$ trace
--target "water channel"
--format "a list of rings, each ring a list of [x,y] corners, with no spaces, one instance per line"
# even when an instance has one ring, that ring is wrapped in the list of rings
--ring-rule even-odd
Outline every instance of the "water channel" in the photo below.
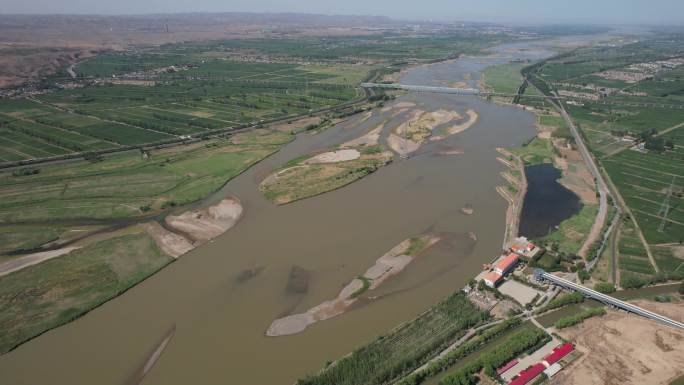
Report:
[[[507,203],[496,193],[496,186],[505,184],[495,148],[518,146],[535,134],[534,115],[517,108],[498,105],[475,97],[432,94],[408,94],[395,102],[412,102],[424,110],[473,108],[480,116],[478,123],[468,130],[442,141],[429,143],[409,159],[397,159],[392,164],[347,187],[320,196],[279,207],[265,200],[257,190],[258,182],[272,170],[294,157],[333,146],[358,136],[386,120],[385,135],[406,117],[407,112],[377,110],[366,122],[359,115],[318,135],[302,135],[277,153],[228,183],[210,202],[231,194],[243,201],[246,215],[235,228],[192,252],[129,291],[72,323],[48,332],[0,358],[0,383],[16,385],[50,384],[55,385],[127,385],[165,334],[175,325],[175,336],[143,384],[238,384],[242,385],[291,384],[298,378],[321,369],[326,361],[335,359],[418,314],[462,286],[481,269],[483,264],[501,251]],[[432,250],[383,286],[380,298],[353,308],[349,313],[315,324],[299,335],[269,338],[263,334],[273,320],[285,314],[297,313],[337,295],[339,289],[374,263],[376,259],[405,238],[427,231],[453,233],[453,243]],[[498,47],[495,57],[462,59],[410,69],[401,81],[407,84],[442,85],[454,81],[465,81],[475,87],[483,67],[521,57],[537,58],[551,53],[531,43]],[[311,272],[306,293],[291,293],[285,289],[293,265]],[[475,214],[466,216],[459,210],[470,203]],[[440,155],[444,150],[463,149],[461,155]],[[477,243],[462,235],[470,232],[476,233]],[[254,277],[244,271],[260,272]]]

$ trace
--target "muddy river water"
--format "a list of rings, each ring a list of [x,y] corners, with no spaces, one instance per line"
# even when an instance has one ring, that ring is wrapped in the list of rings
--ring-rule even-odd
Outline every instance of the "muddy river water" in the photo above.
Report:
[[[386,131],[399,124],[408,112],[376,110],[366,122],[359,116],[317,135],[302,135],[279,152],[231,181],[205,204],[233,194],[244,203],[245,216],[233,229],[185,256],[142,283],[76,321],[48,332],[0,358],[0,383],[12,385],[111,385],[132,384],[136,374],[162,338],[175,325],[175,335],[143,384],[235,384],[244,385],[293,384],[297,378],[318,370],[329,360],[333,360],[420,313],[466,283],[488,261],[501,250],[507,203],[496,193],[496,186],[505,184],[495,148],[519,145],[535,134],[534,115],[520,109],[491,103],[476,97],[433,94],[411,94],[400,97],[396,102],[413,102],[425,110],[454,109],[462,113],[472,107],[481,117],[472,128],[441,141],[429,143],[408,159],[399,159],[362,180],[338,190],[281,207],[269,203],[257,190],[258,183],[273,169],[294,157],[351,140],[386,120]],[[433,249],[383,286],[378,299],[360,304],[345,314],[313,325],[301,334],[268,338],[263,334],[275,318],[302,311],[336,295],[344,285],[371,266],[375,260],[403,239],[427,231],[454,233],[453,241]],[[454,81],[465,81],[474,86],[483,67],[525,56],[533,58],[550,54],[529,44],[498,47],[496,57],[463,59],[410,69],[401,81],[406,84],[441,85]],[[308,284],[304,290],[288,290],[288,280],[294,265],[307,272]],[[443,150],[463,149],[462,155],[439,155]],[[471,204],[475,213],[465,216],[459,209]],[[461,234],[474,232],[478,239],[474,244]]]

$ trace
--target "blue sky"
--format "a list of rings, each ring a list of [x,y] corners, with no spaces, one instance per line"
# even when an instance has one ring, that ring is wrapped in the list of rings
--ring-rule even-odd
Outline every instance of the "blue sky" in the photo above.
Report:
[[[536,22],[635,23],[655,23],[684,24],[684,0],[468,0],[312,0],[115,0],[0,0],[0,13],[61,13],[106,14],[172,13],[181,12],[229,12],[233,11],[262,12],[295,12],[337,14],[381,15],[402,19],[417,19]]]

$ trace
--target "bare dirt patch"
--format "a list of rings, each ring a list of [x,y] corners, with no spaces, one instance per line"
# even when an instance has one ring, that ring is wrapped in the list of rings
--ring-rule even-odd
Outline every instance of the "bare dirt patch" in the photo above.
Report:
[[[45,261],[54,258],[66,255],[75,250],[81,247],[65,247],[65,248],[54,250],[35,253],[16,258],[1,264],[0,265],[0,277],[22,269]]]
[[[579,325],[565,329],[559,332],[562,336],[576,343],[577,349],[583,353],[581,358],[562,371],[551,380],[549,384],[562,385],[606,385],[631,384],[635,385],[652,384],[668,384],[670,379],[684,374],[684,332],[636,315],[609,310],[605,317],[588,319]],[[640,300],[639,305],[680,320],[684,318],[684,306],[680,303],[667,303],[659,304]]]
[[[208,111],[194,111],[189,114],[196,117],[205,118],[210,118],[214,116],[214,114]]]

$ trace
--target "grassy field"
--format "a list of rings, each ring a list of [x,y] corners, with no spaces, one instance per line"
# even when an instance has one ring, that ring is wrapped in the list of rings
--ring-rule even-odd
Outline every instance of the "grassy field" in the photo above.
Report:
[[[164,255],[157,248],[153,240],[145,234],[138,231],[129,231],[130,233],[117,236],[75,251],[68,255],[47,261],[33,267],[16,272],[0,279],[0,326],[4,332],[0,335],[0,353],[4,353],[21,343],[45,331],[70,321],[126,290],[171,262],[171,258]]]
[[[482,321],[487,316],[482,313],[461,293],[456,293],[413,320],[353,352],[317,374],[298,381],[297,385],[314,385],[318,384],[333,385],[351,384],[355,385],[391,383],[419,366],[433,355],[464,334],[466,330]]]
[[[679,242],[684,241],[684,199],[676,194],[684,189],[684,158],[675,153],[664,153],[660,154],[651,152],[645,154],[628,150],[603,160],[604,167],[619,190],[623,198],[634,214],[648,242],[653,244]],[[671,208],[662,232],[659,231],[661,220],[659,213],[662,203],[665,199],[671,184],[675,185],[673,193],[670,197]]]
[[[556,155],[553,145],[550,140],[534,137],[533,139],[522,146],[518,148],[510,149],[510,151],[521,157],[525,164],[526,165],[532,165],[544,163],[553,163],[553,159]]]
[[[554,243],[558,245],[558,252],[574,255],[579,251],[595,220],[598,210],[598,205],[589,205],[585,204],[577,215],[572,216],[564,221],[550,234],[542,239],[541,241],[545,243]]]
[[[522,82],[522,77],[520,70],[526,65],[522,63],[509,63],[489,67],[485,69],[483,74],[484,78],[484,83],[486,87],[494,92],[500,93],[515,94]]]
[[[221,187],[229,180],[256,162],[277,150],[293,138],[288,134],[263,130],[234,136],[229,139],[220,139],[205,141],[185,147],[177,147],[151,152],[148,160],[138,154],[129,153],[114,155],[96,163],[82,162],[42,167],[38,174],[25,176],[6,171],[0,174],[0,219],[6,223],[26,221],[56,221],[70,219],[114,219],[133,218],[160,212],[167,207],[189,203],[202,198]]]
[[[304,157],[292,160],[261,183],[259,188],[266,198],[278,204],[285,204],[317,195],[340,188],[368,175],[392,160],[392,154],[385,151],[379,146],[368,148],[362,148],[358,150],[361,154],[359,158],[347,161],[331,163],[322,163],[310,164],[310,157]]]
[[[106,53],[81,64],[85,76],[109,76],[155,70],[156,66],[177,65],[195,60],[197,67],[178,73],[155,72],[146,76],[147,84],[122,84],[108,83],[73,89],[65,89],[42,95],[36,99],[0,100],[0,162],[42,158],[61,155],[162,142],[186,135],[201,134],[209,130],[225,129],[266,120],[308,113],[313,110],[328,108],[360,97],[363,93],[355,87],[373,67],[368,65],[335,64],[310,66],[291,64],[234,62],[218,59],[206,61],[197,56],[187,57],[178,54],[166,55],[138,55]]]

